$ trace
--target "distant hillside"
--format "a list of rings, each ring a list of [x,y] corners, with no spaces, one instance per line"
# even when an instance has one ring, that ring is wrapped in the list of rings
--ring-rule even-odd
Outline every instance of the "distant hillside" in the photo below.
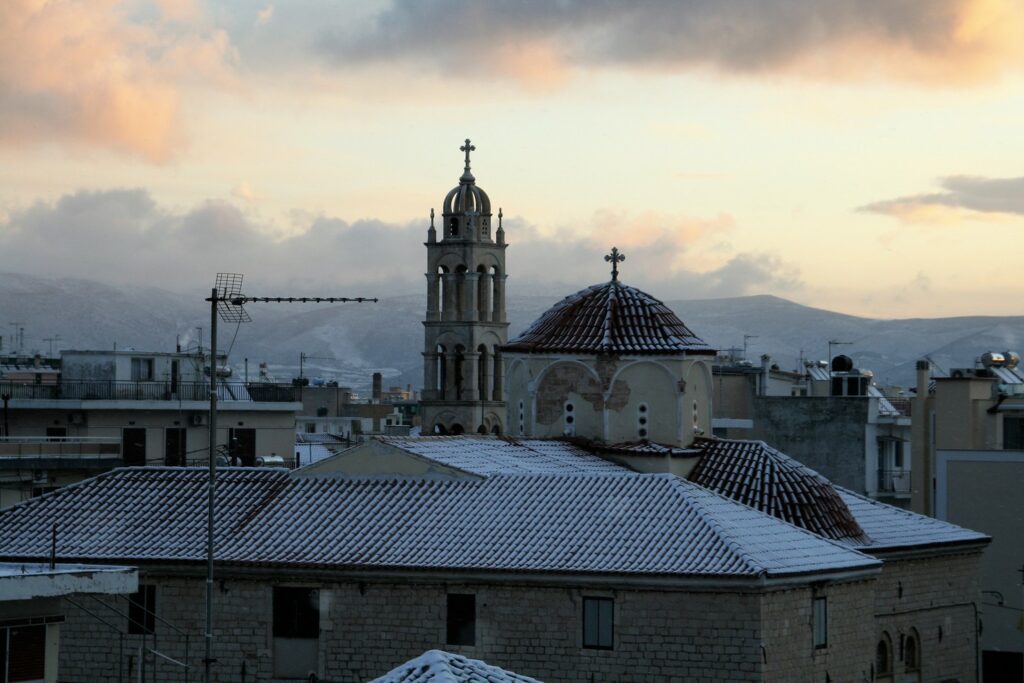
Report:
[[[822,359],[827,356],[829,339],[851,342],[835,350],[853,357],[859,367],[873,369],[878,380],[912,386],[914,362],[927,353],[942,368],[971,365],[975,357],[988,350],[1024,350],[1024,317],[983,316],[927,319],[873,320],[807,307],[771,295],[708,300],[669,300],[665,302],[699,335],[717,348],[742,347],[744,335],[756,335],[748,341],[749,357],[756,362],[762,353],[769,353],[785,370],[796,367],[799,357]],[[388,384],[419,386],[422,381],[422,318],[425,306],[422,294],[388,298],[377,304],[306,305],[251,304],[253,322],[240,326],[220,324],[219,345],[224,350],[232,344],[231,360],[239,374],[247,357],[252,375],[260,361],[267,361],[282,381],[298,373],[300,352],[306,354],[305,375],[331,377],[355,387],[368,387],[371,372],[382,371]],[[204,327],[204,344],[209,342],[209,311],[199,287],[193,297],[151,288],[124,290],[88,280],[52,279],[16,274],[0,274],[0,327],[8,351],[14,321],[24,323],[27,349],[46,352],[50,346],[43,338],[60,337],[54,348],[134,348],[150,350],[173,350],[176,334],[184,347],[197,343],[197,327]],[[515,335],[561,297],[526,296],[509,299],[510,331]]]

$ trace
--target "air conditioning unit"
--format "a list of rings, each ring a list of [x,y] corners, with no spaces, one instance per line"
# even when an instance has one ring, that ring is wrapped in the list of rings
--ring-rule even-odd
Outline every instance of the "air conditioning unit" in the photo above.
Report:
[[[189,424],[193,426],[201,426],[207,424],[207,415],[204,413],[192,413],[189,418]]]

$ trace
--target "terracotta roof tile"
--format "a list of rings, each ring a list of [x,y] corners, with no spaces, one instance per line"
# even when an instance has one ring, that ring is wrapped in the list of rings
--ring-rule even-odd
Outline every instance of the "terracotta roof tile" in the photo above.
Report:
[[[663,303],[646,293],[615,281],[589,287],[562,300],[542,315],[521,335],[504,346],[503,350],[532,353],[571,352],[624,355],[633,354],[713,354],[714,350],[698,337]]]
[[[721,439],[698,439],[693,446],[703,451],[703,455],[688,476],[690,480],[732,499],[829,539],[849,541],[856,545],[868,544],[870,540],[833,485],[818,473],[762,442]]]

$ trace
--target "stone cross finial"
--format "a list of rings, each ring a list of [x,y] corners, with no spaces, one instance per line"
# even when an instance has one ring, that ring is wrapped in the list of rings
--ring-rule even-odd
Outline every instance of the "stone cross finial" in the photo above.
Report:
[[[435,215],[434,208],[431,208],[430,213],[430,221],[431,219],[430,227],[434,229],[434,225]]]
[[[460,151],[465,151],[465,170],[468,172],[470,169],[470,152],[475,151],[475,146],[471,144],[471,140],[467,138],[464,145],[460,147]]]
[[[501,207],[499,207],[499,211],[498,215],[499,221],[499,229],[501,229],[502,225],[503,211]]]
[[[613,247],[610,254],[604,256],[605,262],[612,262],[612,282],[617,281],[618,273],[617,264],[625,260],[625,256],[618,251],[617,247]]]

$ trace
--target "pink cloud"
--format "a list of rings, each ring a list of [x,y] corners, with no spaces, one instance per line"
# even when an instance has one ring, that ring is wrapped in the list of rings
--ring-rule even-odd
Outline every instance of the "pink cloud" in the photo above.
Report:
[[[130,17],[140,16],[146,8],[113,0],[70,0],[62,3],[42,0],[6,0],[0,4],[0,90],[6,93],[0,101],[0,142],[10,145],[30,145],[56,142],[101,147],[139,156],[153,163],[170,160],[185,141],[181,117],[182,83],[209,82],[223,83],[231,78],[232,49],[225,33],[206,27],[196,3],[185,0],[159,0],[156,15],[143,23]]]

